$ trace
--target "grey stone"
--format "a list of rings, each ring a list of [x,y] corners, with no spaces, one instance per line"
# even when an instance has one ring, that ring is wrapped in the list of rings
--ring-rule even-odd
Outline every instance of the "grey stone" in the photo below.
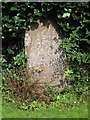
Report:
[[[63,78],[64,74],[65,61],[66,59],[65,53],[62,47],[59,46],[58,41],[60,37],[58,31],[57,26],[53,21],[49,20],[41,20],[43,21],[38,21],[38,26],[32,26],[33,29],[26,31],[25,36],[25,53],[27,56],[27,62],[29,70],[33,70],[32,69],[36,70],[36,73],[33,74],[33,79],[38,79],[41,83],[43,82],[54,86],[58,85]]]

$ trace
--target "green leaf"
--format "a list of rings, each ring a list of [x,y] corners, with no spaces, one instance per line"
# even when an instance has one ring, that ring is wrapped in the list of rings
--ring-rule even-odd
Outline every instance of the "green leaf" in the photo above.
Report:
[[[37,9],[34,9],[34,14],[38,16],[41,16],[42,14],[43,13],[39,13],[41,12]]]
[[[70,17],[70,13],[64,13],[62,17],[65,18],[69,17],[68,18]]]
[[[11,7],[10,10],[13,11],[17,10],[17,8],[15,7]]]
[[[8,54],[12,54],[13,56],[14,52],[12,49],[8,48],[8,50],[7,48]]]
[[[80,65],[81,63],[81,56],[79,54],[77,57],[77,61],[78,61]]]
[[[89,44],[90,44],[90,39],[82,39],[80,40],[85,41]],[[90,35],[89,34],[89,36],[90,36]]]
[[[89,23],[90,23],[90,20],[85,20],[82,22]]]

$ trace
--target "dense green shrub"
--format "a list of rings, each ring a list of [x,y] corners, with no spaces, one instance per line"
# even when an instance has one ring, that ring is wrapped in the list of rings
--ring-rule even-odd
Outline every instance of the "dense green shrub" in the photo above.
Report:
[[[19,68],[20,67],[25,68],[26,66],[27,57],[26,56],[22,50],[20,53],[15,56],[13,56],[11,61],[8,62],[3,56],[0,60],[0,61],[2,65],[3,70],[4,69],[9,68],[7,69]],[[14,51],[10,49],[6,49],[8,50],[8,57],[10,57],[10,55],[14,54]]]
[[[89,19],[89,12],[88,14],[89,8],[89,3],[81,3],[77,5],[77,10],[74,3],[73,8],[68,8],[70,9],[65,11],[67,11],[67,14],[64,13],[63,15],[63,19],[66,19],[68,21],[66,26],[67,26],[66,28],[62,27],[64,32],[69,33],[67,34],[66,34],[66,38],[63,39],[60,44],[65,48],[66,53],[67,57],[67,61],[68,61],[70,67],[69,70],[69,72],[71,67],[73,73],[70,73],[67,77],[66,75],[66,79],[69,79],[69,82],[74,86],[74,90],[76,90],[80,95],[83,91],[87,90],[87,86],[89,85],[90,73],[89,75],[90,67],[90,28],[88,26],[90,22]],[[73,11],[74,10],[76,11]],[[61,23],[60,24],[61,26]]]

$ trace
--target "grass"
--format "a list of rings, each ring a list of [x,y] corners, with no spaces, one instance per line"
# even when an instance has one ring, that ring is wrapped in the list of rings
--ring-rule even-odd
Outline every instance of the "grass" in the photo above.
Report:
[[[0,120],[2,117],[2,99],[1,90],[0,93]]]
[[[3,102],[2,110],[2,114],[3,118],[88,118],[88,107],[85,103],[85,105],[76,106],[72,108],[63,108],[59,109],[55,107],[51,108],[53,107],[50,107],[46,109],[41,109],[33,111],[27,111],[18,109],[16,105],[13,103],[9,103],[5,102],[4,104]]]

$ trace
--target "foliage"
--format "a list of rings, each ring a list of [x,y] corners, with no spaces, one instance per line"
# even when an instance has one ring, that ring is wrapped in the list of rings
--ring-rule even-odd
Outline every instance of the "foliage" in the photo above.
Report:
[[[24,109],[24,107],[26,108],[28,106],[29,107],[28,103],[30,103],[36,100],[37,101],[42,103],[44,101],[47,106],[50,102],[49,98],[50,100],[50,98],[44,94],[44,87],[46,86],[41,85],[39,82],[39,80],[34,80],[33,77],[33,71],[29,71],[27,68],[23,68],[21,65],[21,67],[9,69],[8,68],[3,70],[2,73],[3,78],[2,81],[2,93],[3,99],[9,102],[16,102],[17,105]],[[27,106],[25,107],[26,104]]]
[[[6,49],[7,49],[7,53],[10,47],[10,44],[13,43],[15,43],[11,45],[12,46],[14,51],[15,47],[14,45],[18,42],[19,42],[20,35],[22,35],[21,32],[27,29],[31,29],[33,23],[37,23],[37,20],[40,18],[48,18],[53,19],[52,16],[53,15],[55,21],[56,21],[60,28],[60,32],[64,34],[64,38],[65,38],[62,42],[62,44],[65,49],[67,54],[68,62],[72,63],[73,61],[76,65],[76,63],[80,65],[84,65],[90,68],[89,64],[90,62],[90,53],[89,55],[90,49],[90,42],[89,37],[90,39],[89,24],[90,23],[89,16],[89,3],[85,2],[86,3],[67,3],[69,2],[63,3],[64,2],[57,4],[59,3],[52,3],[54,2],[48,3],[43,2],[39,3],[35,3],[25,2],[21,3],[15,2],[10,3],[6,2],[5,4],[3,1],[2,6],[2,23],[3,21],[2,28],[3,28],[2,35],[3,43],[8,43],[9,43]],[[13,52],[9,50],[9,53],[7,54],[13,54]],[[82,45],[84,44],[85,46]],[[3,45],[4,48],[4,44]]]
[[[40,109],[45,109],[46,107],[46,105],[44,101],[40,102],[34,100],[34,102],[33,100],[30,104],[28,103],[29,104],[23,103],[19,106],[19,109],[27,110],[32,111]]]
[[[37,110],[31,111],[24,110],[20,109],[18,109],[15,103],[11,103],[3,102],[2,111],[2,115],[3,119],[6,118],[10,118],[8,119],[13,118],[20,118],[24,119],[25,118],[30,118],[28,119],[32,118],[36,119],[45,118],[76,118],[74,119],[79,118],[81,119],[82,118],[86,119],[84,118],[88,119],[88,108],[87,104],[80,104],[79,106],[75,104],[76,105],[72,108],[68,108],[68,107],[63,108],[63,107],[59,109],[56,107],[51,107],[50,105],[50,107],[46,109],[42,109],[42,108]]]
[[[69,84],[73,85],[74,90],[76,90],[77,95],[82,94],[82,92],[88,89],[89,84],[88,82],[90,78],[90,73],[89,75],[90,67],[90,31],[89,26],[88,26],[90,22],[89,19],[89,3],[79,3],[78,6],[75,2],[71,7],[71,3],[67,3],[67,4],[64,9],[65,11],[62,15],[58,15],[58,23],[63,32],[66,34],[66,37],[59,41],[60,45],[65,49],[67,57],[67,61],[69,65],[69,69],[66,70],[65,76],[65,80],[69,82]],[[62,20],[64,21],[61,21]]]
[[[26,67],[26,61],[27,59],[24,53],[24,52],[21,51],[19,54],[14,57],[13,56],[14,61],[13,64],[15,67],[20,66],[24,67],[22,68]]]
[[[10,60],[8,64],[8,61],[3,57],[1,57],[0,62],[1,60],[2,67],[3,69],[8,68],[9,69],[16,68],[17,66],[17,68],[21,66],[23,68],[27,67],[26,66],[27,57],[25,55],[23,51],[20,52],[20,53],[15,56],[13,56],[11,62]],[[8,50],[8,57],[10,57],[10,55],[14,54],[14,51],[10,49],[6,49]]]
[[[42,18],[47,19],[47,18],[52,19],[56,22],[59,28],[60,34],[61,36],[62,34],[62,40],[59,41],[59,43],[65,50],[67,58],[67,62],[69,67],[66,69],[64,78],[67,83],[71,86],[73,86],[71,90],[66,90],[67,91],[71,92],[72,90],[74,95],[75,94],[76,94],[78,99],[86,92],[88,91],[89,82],[90,78],[90,29],[89,25],[90,21],[89,6],[90,3],[84,2],[78,3],[74,2],[74,3],[67,2],[61,3],[47,2],[48,3],[42,2],[38,3],[30,2],[21,2],[23,3],[15,2],[7,3],[9,2],[3,2],[2,5],[2,36],[3,48],[2,52],[4,56],[0,61],[2,61],[2,65],[4,69],[3,74],[3,81],[6,88],[3,88],[3,91],[6,91],[5,95],[7,95],[7,96],[12,93],[20,98],[21,102],[22,108],[27,109],[27,101],[33,103],[31,103],[33,107],[29,108],[32,109],[38,108],[37,103],[33,100],[38,100],[39,102],[44,101],[46,105],[50,104],[50,102],[52,102],[56,101],[56,106],[66,103],[68,104],[69,100],[74,102],[71,96],[71,100],[66,95],[62,96],[57,90],[51,88],[43,89],[38,83],[38,82],[29,83],[29,79],[31,79],[31,74],[33,73],[28,73],[25,67],[26,67],[26,58],[23,52],[20,51],[24,50],[24,35],[26,30],[32,29],[32,24],[37,24],[37,20]],[[9,86],[10,90],[7,90]],[[65,91],[64,89],[64,91],[61,92],[64,93]],[[22,103],[23,99],[24,101],[22,105]]]
[[[88,99],[89,95],[87,90],[87,93],[86,90],[78,97],[75,90],[75,92],[74,92],[72,87],[68,88],[70,87],[65,88],[62,90],[60,90],[56,88],[45,86],[39,86],[41,85],[37,82],[36,81],[34,82],[29,81],[30,77],[31,79],[31,74],[28,74],[29,73],[25,69],[21,71],[20,72],[20,68],[18,73],[17,75],[17,71],[15,74],[15,70],[13,71],[14,70],[7,71],[10,73],[5,74],[5,77],[3,79],[4,85],[2,89],[3,97],[3,98],[5,101],[15,103],[18,107],[20,109],[31,111],[41,109],[45,109],[50,106],[53,107],[61,108],[62,107],[66,107],[70,108],[75,106],[76,105],[86,103],[86,100],[88,103]],[[81,90],[77,91],[80,92],[80,91]],[[7,76],[8,74],[8,78]],[[27,77],[26,75],[27,74]],[[20,77],[21,76],[23,77]]]

